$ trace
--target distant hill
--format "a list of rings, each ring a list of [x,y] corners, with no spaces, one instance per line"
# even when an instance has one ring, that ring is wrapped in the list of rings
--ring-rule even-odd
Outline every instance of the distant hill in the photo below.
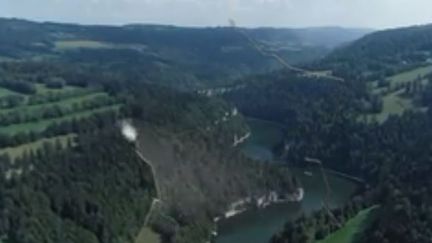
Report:
[[[386,30],[372,33],[349,44],[335,50],[331,53],[321,62],[322,66],[339,72],[343,75],[355,78],[372,79],[376,79],[391,75],[418,66],[432,63],[432,24]]]
[[[17,19],[0,19],[0,60],[29,59],[38,60],[56,59],[62,61],[95,64],[111,69],[125,70],[136,75],[145,75],[151,80],[157,80],[164,85],[185,89],[195,89],[225,84],[246,74],[259,73],[279,68],[280,65],[268,57],[264,57],[257,52],[242,34],[235,29],[227,27],[211,28],[187,28],[171,26],[145,25],[103,26],[87,26],[70,24],[40,23]],[[277,53],[290,63],[305,63],[322,57],[334,47],[361,37],[369,31],[363,30],[331,28],[289,29],[263,28],[241,30],[256,40],[267,49]]]

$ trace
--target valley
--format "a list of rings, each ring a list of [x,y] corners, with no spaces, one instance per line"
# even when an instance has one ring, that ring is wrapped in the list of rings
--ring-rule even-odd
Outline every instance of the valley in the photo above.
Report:
[[[374,31],[326,27],[305,29],[214,27],[204,28],[133,24],[116,26],[65,24],[0,18],[0,243],[66,242],[71,243],[200,243],[204,242],[227,243],[363,243],[429,243],[432,236],[432,181],[428,177],[432,171],[432,104],[432,25]]]
[[[302,168],[290,167],[290,171],[300,182],[305,191],[305,195],[302,201],[297,203],[284,203],[271,205],[264,209],[252,209],[234,217],[223,220],[218,223],[218,234],[215,243],[255,243],[268,242],[271,238],[273,234],[285,224],[286,220],[294,220],[303,215],[307,215],[321,208],[325,196],[326,190],[319,169],[314,167]],[[260,160],[264,163],[267,161],[271,163],[280,163],[277,159],[272,150],[280,142],[283,135],[280,124],[249,118],[247,123],[251,128],[252,136],[242,147],[243,152],[252,158]],[[330,199],[330,204],[333,209],[347,202],[358,185],[354,182],[340,177],[327,172],[329,182],[332,189],[332,195]],[[312,173],[311,177],[305,174],[305,171]]]

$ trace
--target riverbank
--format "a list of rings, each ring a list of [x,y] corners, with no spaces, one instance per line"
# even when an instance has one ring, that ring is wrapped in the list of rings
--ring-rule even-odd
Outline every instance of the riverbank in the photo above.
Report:
[[[262,208],[254,207],[228,218],[220,218],[217,223],[218,227],[218,235],[215,240],[216,243],[259,243],[268,242],[272,235],[281,230],[287,221],[294,220],[303,215],[307,215],[321,209],[323,200],[326,196],[327,191],[324,184],[319,170],[312,170],[315,176],[306,176],[303,169],[294,169],[293,174],[301,183],[304,193],[303,200],[297,203],[283,202],[274,203]],[[329,174],[328,179],[332,189],[332,193],[329,199],[329,207],[334,208],[341,206],[347,202],[358,187],[358,183],[333,174]]]
[[[234,139],[233,147],[237,147],[239,145],[243,143],[247,140],[248,140],[251,135],[251,132],[247,132],[247,133],[239,138],[238,139],[237,134],[235,134]]]
[[[261,209],[265,208],[273,204],[282,203],[293,203],[302,201],[305,193],[303,188],[298,187],[295,192],[284,194],[281,195],[274,191],[272,191],[267,194],[260,197],[254,198],[248,198],[242,199],[231,204],[228,210],[224,214],[224,219],[230,218],[246,211],[252,208],[256,208]]]
[[[287,203],[299,203],[303,200],[305,193],[304,188],[300,187],[294,192],[283,195],[279,195],[274,191],[272,191],[266,195],[256,198],[252,198],[250,197],[242,199],[232,203],[227,211],[222,216],[213,218],[213,222],[215,223],[215,227],[211,235],[214,239],[219,235],[218,228],[218,224],[219,222],[239,215],[248,211],[256,209],[260,210],[264,209],[273,205]]]
[[[338,176],[352,181],[361,184],[365,184],[366,182],[365,180],[359,177],[356,177],[345,173],[330,169],[325,169],[326,173],[332,174]]]
[[[326,189],[319,168],[311,170],[313,176],[308,176],[304,174],[305,168],[291,168],[292,175],[296,177],[300,182],[303,189],[303,200],[297,203],[285,202],[272,203],[261,208],[255,206],[239,212],[232,212],[229,218],[221,217],[216,220],[217,232],[216,243],[259,243],[268,242],[273,235],[282,229],[286,222],[311,213],[322,208],[322,202],[326,195]],[[251,118],[247,118],[250,127],[252,135],[246,142],[245,146],[241,146],[245,153],[251,153],[249,157],[266,157],[261,153],[272,153],[272,149],[278,142],[282,141],[284,132],[282,125],[274,122]],[[332,195],[328,202],[330,207],[337,207],[346,203],[357,188],[361,179],[333,171],[328,170],[327,174],[328,180],[332,188]],[[274,163],[278,163],[276,158],[272,157]],[[285,164],[284,160],[280,162]]]
[[[254,122],[264,123],[274,126],[272,127],[277,127],[281,129],[285,129],[285,126],[282,124],[278,122],[274,121],[267,120],[259,118],[249,116],[245,116],[245,118],[247,121]]]

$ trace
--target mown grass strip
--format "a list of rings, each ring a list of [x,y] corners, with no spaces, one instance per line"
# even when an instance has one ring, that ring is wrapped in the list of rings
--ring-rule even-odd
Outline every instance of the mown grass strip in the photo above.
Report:
[[[113,48],[112,44],[97,41],[87,40],[62,40],[60,41],[56,41],[55,44],[55,49],[58,50],[66,50],[84,48],[98,49],[105,48]]]
[[[379,208],[379,206],[375,206],[368,208],[361,211],[354,217],[347,222],[342,228],[331,234],[323,240],[316,242],[317,243],[354,243],[357,238],[364,230],[369,220],[373,214],[375,210]]]
[[[5,109],[0,109],[0,114],[4,114],[10,112],[17,111],[25,113],[32,112],[37,112],[41,110],[46,107],[52,106],[56,106],[57,105],[61,107],[66,107],[71,108],[74,104],[78,104],[84,101],[88,101],[101,97],[109,97],[109,95],[103,92],[96,92],[92,93],[85,93],[81,95],[77,96],[69,97],[65,99],[58,101],[40,104],[34,105],[26,105],[13,108]]]
[[[74,119],[79,119],[91,116],[93,114],[100,113],[112,110],[118,110],[122,106],[119,104],[114,105],[96,109],[90,110],[69,114],[69,115],[57,118],[43,120],[35,122],[10,125],[11,126],[0,127],[0,133],[9,135],[13,135],[22,132],[28,132],[32,131],[37,132],[41,132],[45,130],[48,126],[56,122],[60,122]]]
[[[140,232],[138,236],[135,240],[135,243],[160,243],[161,241],[160,236],[157,234],[151,229],[147,227],[143,227]]]

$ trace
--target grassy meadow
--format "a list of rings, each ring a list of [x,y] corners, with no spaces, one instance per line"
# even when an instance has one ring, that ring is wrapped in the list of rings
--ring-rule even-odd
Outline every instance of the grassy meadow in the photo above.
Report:
[[[432,65],[421,67],[415,69],[397,74],[385,79],[389,81],[388,87],[378,87],[378,81],[371,82],[369,86],[370,92],[372,94],[378,95],[382,98],[383,104],[383,108],[381,112],[377,114],[368,114],[366,117],[367,121],[375,120],[381,123],[385,121],[389,116],[394,115],[400,115],[409,110],[425,110],[421,107],[416,106],[411,98],[404,95],[405,88],[402,86],[420,77],[422,85],[427,85],[428,80],[424,78],[427,74],[432,73]]]
[[[157,234],[151,229],[147,227],[143,227],[140,232],[136,239],[135,238],[135,243],[160,243],[161,241],[160,236]]]
[[[112,48],[112,45],[103,42],[88,40],[63,40],[59,41],[55,41],[55,49],[60,51],[65,50],[75,49],[82,48],[96,49],[107,48]]]
[[[331,234],[323,240],[316,242],[317,243],[353,243],[356,241],[356,237],[363,231],[366,225],[368,225],[369,220],[373,217],[374,211],[380,206],[375,206],[368,208],[361,211],[354,217],[347,222],[342,228]]]

